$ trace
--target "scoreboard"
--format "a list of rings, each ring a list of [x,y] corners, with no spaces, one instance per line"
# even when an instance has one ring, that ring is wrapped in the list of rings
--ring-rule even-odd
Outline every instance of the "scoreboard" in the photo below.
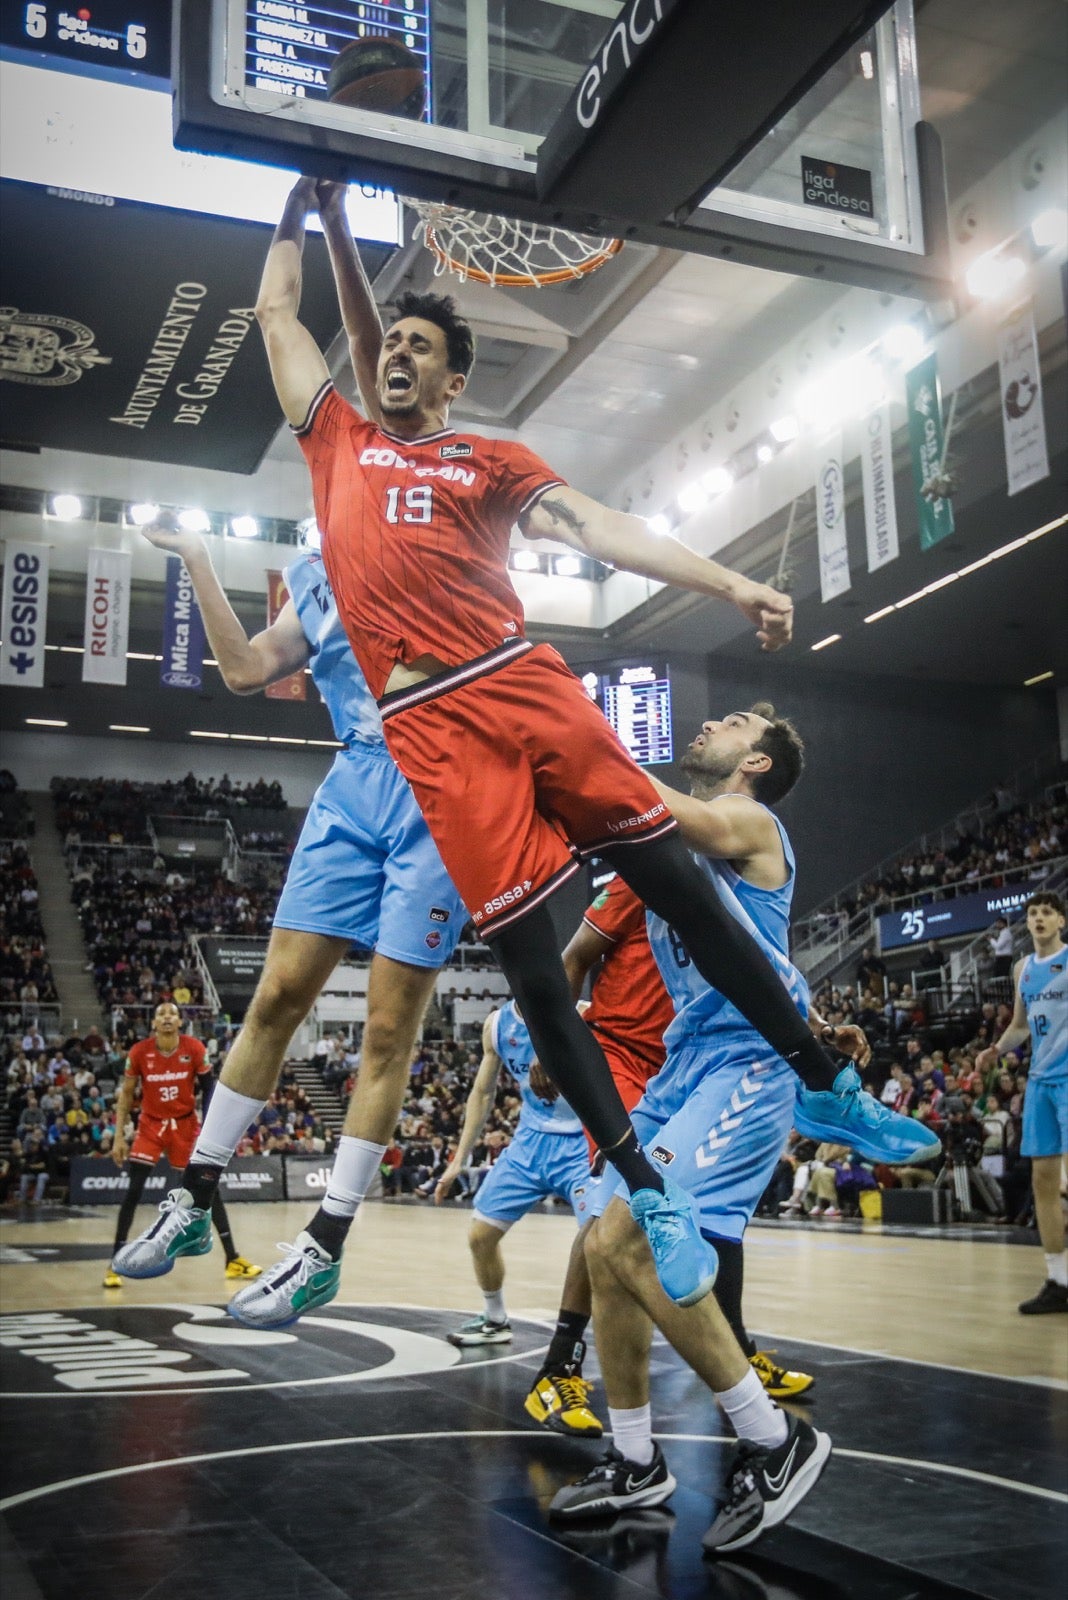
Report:
[[[28,0],[28,4],[5,0],[0,9],[0,40],[6,46],[76,62],[89,71],[107,69],[142,73],[165,79],[170,77],[171,0],[89,0],[89,4],[57,4],[50,0]]]
[[[593,668],[579,674],[588,694],[600,707],[624,746],[639,765],[667,764],[673,760],[670,683],[665,663],[654,664],[618,664],[613,666]]]
[[[247,0],[245,12],[245,80],[247,87],[301,98],[326,99],[328,74],[334,57],[344,46],[360,38],[387,37],[406,46],[421,60],[427,83],[427,105],[430,101],[430,0],[333,0],[330,5],[293,3],[289,0]]]

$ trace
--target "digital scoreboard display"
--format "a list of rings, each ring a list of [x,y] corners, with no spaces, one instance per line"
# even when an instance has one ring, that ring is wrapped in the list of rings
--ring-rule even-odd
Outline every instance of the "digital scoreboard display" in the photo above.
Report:
[[[639,765],[667,764],[673,760],[670,683],[665,663],[600,666],[579,673],[583,685],[590,696],[600,707],[624,746]]]
[[[0,39],[4,45],[81,63],[88,70],[109,69],[139,72],[166,79],[170,77],[171,0],[91,0],[86,4],[55,5],[51,0],[29,0],[28,4],[5,0],[0,9]]]
[[[403,44],[421,60],[426,77],[428,106],[430,101],[430,0],[335,0],[329,5],[291,3],[287,0],[248,0],[246,7],[246,47],[245,80],[248,87],[301,98],[325,99],[330,68],[340,49],[358,39],[387,37]]]

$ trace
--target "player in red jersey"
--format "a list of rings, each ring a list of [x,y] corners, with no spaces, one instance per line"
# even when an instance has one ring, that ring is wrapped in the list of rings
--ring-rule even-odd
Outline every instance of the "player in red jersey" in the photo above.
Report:
[[[401,297],[399,318],[383,333],[345,221],[339,187],[301,179],[291,193],[268,255],[256,308],[279,400],[309,462],[325,563],[352,648],[381,709],[387,746],[416,795],[447,870],[505,972],[544,1066],[629,1187],[666,1291],[678,1304],[695,1304],[715,1281],[715,1258],[699,1236],[690,1202],[641,1152],[595,1035],[576,1014],[545,900],[588,856],[599,854],[675,929],[699,972],[739,1007],[814,1092],[832,1098],[855,1085],[809,1033],[758,945],[724,909],[684,845],[669,810],[554,650],[524,638],[522,609],[506,569],[513,524],[527,537],[556,539],[600,560],[734,604],[756,627],[763,647],[775,650],[791,637],[790,599],[696,555],[675,539],[653,537],[642,519],[609,510],[569,487],[524,446],[449,430],[448,407],[462,393],[474,356],[472,333],[449,299],[434,295]],[[305,215],[317,207],[322,217],[366,418],[340,398],[316,343],[298,319]]]
[[[116,1105],[116,1119],[112,1158],[118,1167],[125,1164],[130,1186],[119,1210],[112,1261],[103,1281],[105,1288],[121,1288],[121,1276],[140,1276],[121,1255],[148,1176],[164,1155],[177,1174],[187,1167],[200,1129],[195,1097],[199,1088],[204,1109],[210,1096],[212,1069],[203,1044],[193,1036],[182,1033],[180,1009],[172,1002],[162,1002],[153,1015],[153,1034],[131,1046]],[[248,1279],[258,1276],[261,1270],[239,1254],[234,1244],[227,1212],[217,1192],[212,1207],[212,1217],[226,1254],[226,1277]],[[132,1146],[127,1148],[125,1131],[138,1091],[142,1108]]]

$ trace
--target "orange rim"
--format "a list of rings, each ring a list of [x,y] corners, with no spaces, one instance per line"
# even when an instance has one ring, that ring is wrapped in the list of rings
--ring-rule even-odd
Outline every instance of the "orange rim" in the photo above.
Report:
[[[488,272],[483,268],[456,261],[439,241],[432,223],[426,222],[424,228],[424,243],[439,262],[462,278],[466,278],[492,286],[516,287],[535,286],[549,286],[570,281],[590,274],[598,269],[621,250],[624,241],[617,238],[601,249],[591,254],[586,260],[571,267],[562,267],[545,272],[529,272],[525,274]]]

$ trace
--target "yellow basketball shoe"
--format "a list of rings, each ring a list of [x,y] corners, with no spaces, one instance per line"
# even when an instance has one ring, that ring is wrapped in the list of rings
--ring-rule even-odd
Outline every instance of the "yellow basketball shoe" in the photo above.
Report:
[[[242,1256],[238,1256],[227,1263],[224,1276],[228,1279],[253,1279],[261,1275],[263,1269],[259,1266],[252,1263]]]
[[[576,1437],[599,1439],[603,1433],[603,1426],[587,1403],[594,1385],[577,1374],[549,1373],[542,1376],[536,1381],[524,1403],[524,1409],[535,1421],[550,1430]]]
[[[770,1397],[779,1400],[799,1399],[811,1389],[815,1381],[813,1376],[797,1371],[788,1370],[776,1365],[771,1359],[772,1352],[757,1351],[750,1359],[750,1364],[757,1374],[765,1390]]]
[[[102,1286],[106,1289],[121,1289],[123,1286],[123,1279],[109,1266],[105,1272],[102,1282]]]

